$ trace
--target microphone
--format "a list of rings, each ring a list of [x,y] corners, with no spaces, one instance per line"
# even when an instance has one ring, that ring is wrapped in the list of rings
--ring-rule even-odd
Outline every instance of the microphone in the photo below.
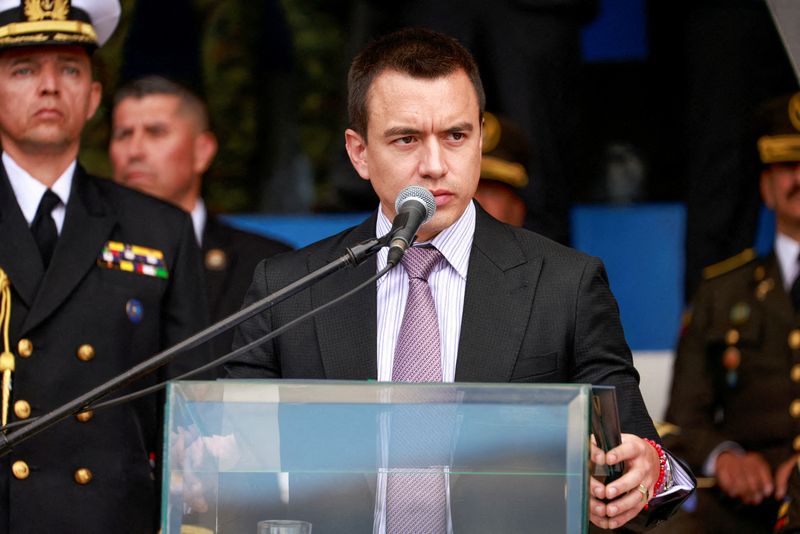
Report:
[[[388,263],[392,265],[399,263],[406,250],[410,247],[420,226],[431,219],[434,215],[436,208],[435,198],[425,187],[415,186],[408,186],[398,194],[395,205],[397,215],[394,220],[390,236],[388,259]]]

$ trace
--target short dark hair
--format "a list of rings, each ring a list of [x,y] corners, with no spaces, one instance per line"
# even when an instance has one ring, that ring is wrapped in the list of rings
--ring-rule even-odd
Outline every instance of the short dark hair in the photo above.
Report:
[[[128,98],[142,99],[147,96],[158,95],[169,95],[178,97],[183,108],[194,115],[198,120],[199,125],[202,131],[210,130],[210,120],[207,106],[203,99],[191,90],[179,83],[159,75],[148,75],[125,83],[114,95],[113,104],[113,110],[124,100]]]
[[[419,28],[406,28],[384,36],[367,45],[353,60],[348,75],[348,104],[349,126],[366,140],[368,115],[367,103],[369,90],[376,77],[386,70],[394,70],[416,78],[435,79],[449,75],[460,69],[464,71],[470,80],[476,92],[481,118],[485,107],[485,95],[477,64],[469,51],[454,38],[431,30]]]

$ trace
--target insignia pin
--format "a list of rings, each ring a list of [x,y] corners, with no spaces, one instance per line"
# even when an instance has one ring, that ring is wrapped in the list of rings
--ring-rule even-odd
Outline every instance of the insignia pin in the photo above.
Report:
[[[143,307],[140,301],[134,298],[127,301],[125,306],[125,310],[128,317],[131,322],[135,324],[139,324],[143,317]]]

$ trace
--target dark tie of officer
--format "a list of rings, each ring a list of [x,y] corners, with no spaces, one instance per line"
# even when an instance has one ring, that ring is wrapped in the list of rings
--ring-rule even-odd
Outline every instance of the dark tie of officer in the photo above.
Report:
[[[61,203],[60,198],[51,189],[47,189],[41,200],[31,226],[31,230],[40,252],[45,269],[49,266],[49,263],[56,245],[58,237],[58,233],[57,228],[52,216],[52,210]]]

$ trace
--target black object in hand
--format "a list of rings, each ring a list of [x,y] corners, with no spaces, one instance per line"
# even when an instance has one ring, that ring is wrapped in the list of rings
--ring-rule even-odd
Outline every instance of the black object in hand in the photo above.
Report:
[[[592,386],[591,400],[592,422],[592,430],[598,447],[607,452],[621,444],[621,435],[615,390],[615,386]],[[608,483],[619,478],[624,473],[624,463],[620,462],[616,464],[603,466],[605,471],[605,478],[604,483]]]

